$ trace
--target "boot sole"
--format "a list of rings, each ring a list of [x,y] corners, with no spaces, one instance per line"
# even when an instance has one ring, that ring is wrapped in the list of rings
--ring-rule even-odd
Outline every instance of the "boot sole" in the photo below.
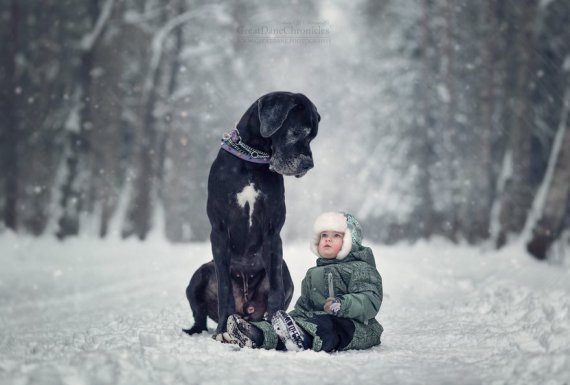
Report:
[[[284,344],[287,350],[299,351],[304,350],[302,334],[298,327],[294,321],[290,316],[286,315],[281,311],[278,311],[274,316],[271,321],[273,329]]]
[[[256,348],[257,346],[251,338],[243,331],[240,328],[239,320],[234,316],[229,316],[227,323],[227,333],[234,339],[238,346],[242,347]]]

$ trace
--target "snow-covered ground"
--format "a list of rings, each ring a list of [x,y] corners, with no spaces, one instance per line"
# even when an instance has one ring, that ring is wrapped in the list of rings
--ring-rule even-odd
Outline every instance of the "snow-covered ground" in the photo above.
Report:
[[[75,239],[63,243],[47,239],[21,238],[5,233],[0,239],[0,384],[276,384],[552,384],[570,384],[570,272],[566,269],[536,262],[521,252],[522,248],[513,246],[499,252],[484,252],[475,248],[453,246],[443,242],[420,243],[414,246],[373,246],[384,283],[384,302],[378,318],[385,328],[382,345],[371,350],[335,353],[283,352],[243,349],[213,341],[207,333],[190,338],[179,330],[193,323],[184,290],[193,271],[211,256],[208,244],[172,245],[157,240],[145,243]],[[314,259],[304,244],[285,245],[284,253],[297,286]]]

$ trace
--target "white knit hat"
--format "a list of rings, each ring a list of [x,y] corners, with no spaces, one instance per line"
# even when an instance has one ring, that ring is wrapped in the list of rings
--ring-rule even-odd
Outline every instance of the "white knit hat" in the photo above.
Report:
[[[313,227],[313,237],[310,244],[310,248],[313,253],[319,257],[318,250],[318,245],[320,240],[320,236],[323,231],[334,231],[344,233],[343,241],[343,245],[336,258],[339,260],[344,259],[350,252],[353,248],[357,248],[360,244],[362,240],[362,233],[360,225],[356,219],[352,215],[340,212],[327,212],[318,216],[315,221]]]

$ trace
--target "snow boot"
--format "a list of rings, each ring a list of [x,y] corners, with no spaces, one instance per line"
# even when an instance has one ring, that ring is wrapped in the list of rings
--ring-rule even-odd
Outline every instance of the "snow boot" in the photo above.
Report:
[[[259,348],[263,343],[264,338],[263,333],[260,329],[244,320],[239,315],[235,314],[229,316],[227,322],[227,332],[233,341],[231,342],[237,343],[240,347]]]
[[[284,311],[278,310],[272,318],[271,323],[274,330],[287,349],[293,351],[300,351],[308,348],[308,337],[305,331],[298,326],[290,315],[289,315]]]

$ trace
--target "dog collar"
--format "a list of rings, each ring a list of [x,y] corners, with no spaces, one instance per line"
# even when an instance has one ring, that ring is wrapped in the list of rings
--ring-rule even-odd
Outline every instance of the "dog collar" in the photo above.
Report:
[[[242,142],[241,138],[237,129],[237,128],[228,133],[224,134],[221,141],[221,148],[235,156],[243,160],[260,164],[270,164],[270,155],[264,152],[255,149]]]

